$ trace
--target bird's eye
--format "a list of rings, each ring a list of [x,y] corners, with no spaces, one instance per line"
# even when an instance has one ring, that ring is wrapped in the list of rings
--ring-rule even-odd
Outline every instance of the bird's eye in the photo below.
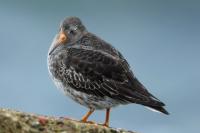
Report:
[[[70,26],[66,25],[64,27],[65,30],[69,29],[69,27]]]

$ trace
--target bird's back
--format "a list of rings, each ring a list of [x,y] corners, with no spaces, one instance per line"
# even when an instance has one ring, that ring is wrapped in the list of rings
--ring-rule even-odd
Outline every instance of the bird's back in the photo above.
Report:
[[[109,69],[109,67],[105,67],[107,71],[103,74],[103,76],[107,75],[107,73],[113,72],[111,76],[107,78],[116,86],[112,89],[114,89],[120,93],[118,96],[119,99],[124,99],[124,101],[126,101],[141,104],[162,112],[168,114],[168,112],[161,106],[165,106],[166,105],[150,93],[148,91],[139,81],[134,75],[128,63],[121,53],[117,50],[111,45],[95,35],[90,33],[87,33],[78,43],[78,45],[85,46],[87,47],[93,51],[99,51],[106,56],[111,57],[111,59],[118,63],[116,67],[118,71],[114,71],[117,70],[113,68]],[[123,94],[127,96],[122,96]],[[92,60],[96,60],[95,58]],[[103,71],[103,69],[100,70]]]

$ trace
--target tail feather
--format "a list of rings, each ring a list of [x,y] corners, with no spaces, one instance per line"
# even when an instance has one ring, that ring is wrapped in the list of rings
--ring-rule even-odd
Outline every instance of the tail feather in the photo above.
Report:
[[[169,113],[164,107],[160,106],[146,106],[148,107],[157,112],[157,111],[163,113],[167,115],[169,115]]]

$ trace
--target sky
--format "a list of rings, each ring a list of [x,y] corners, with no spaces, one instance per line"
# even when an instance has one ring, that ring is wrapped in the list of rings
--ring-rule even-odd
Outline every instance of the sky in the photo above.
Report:
[[[199,98],[200,90],[199,84],[200,77],[200,1],[196,0],[170,0],[166,1],[162,0],[123,0],[103,0],[99,1],[95,0],[45,0],[41,1],[33,0],[20,0],[16,1],[4,0],[0,0],[0,108],[8,108],[33,113],[60,117],[63,116],[79,119],[88,111],[88,109],[76,103],[61,93],[55,86],[48,75],[47,64],[47,53],[51,43],[55,35],[58,31],[59,24],[65,17],[72,16],[76,16],[80,18],[89,31],[97,35],[114,46],[122,53],[129,63],[136,76],[144,85],[148,90],[166,104],[166,109],[170,112],[169,116],[153,112],[139,105],[131,104],[123,106],[119,106],[111,110],[110,126],[113,127],[136,131],[140,133],[177,133],[200,132],[200,114]],[[96,111],[89,119],[101,123],[104,121],[105,111]]]

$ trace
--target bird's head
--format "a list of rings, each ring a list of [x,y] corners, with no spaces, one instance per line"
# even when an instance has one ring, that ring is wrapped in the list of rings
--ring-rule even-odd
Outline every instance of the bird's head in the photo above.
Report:
[[[71,43],[75,42],[79,39],[80,39],[83,34],[86,30],[86,29],[79,18],[75,17],[70,17],[68,18],[67,18],[61,23],[59,31],[58,40],[61,43]]]
[[[71,44],[79,40],[87,31],[85,27],[82,23],[80,19],[76,17],[69,17],[65,19],[63,19],[65,20],[61,22],[59,29],[59,33],[57,34],[55,39],[53,43],[53,47],[50,53],[54,51],[59,45],[64,45]]]

